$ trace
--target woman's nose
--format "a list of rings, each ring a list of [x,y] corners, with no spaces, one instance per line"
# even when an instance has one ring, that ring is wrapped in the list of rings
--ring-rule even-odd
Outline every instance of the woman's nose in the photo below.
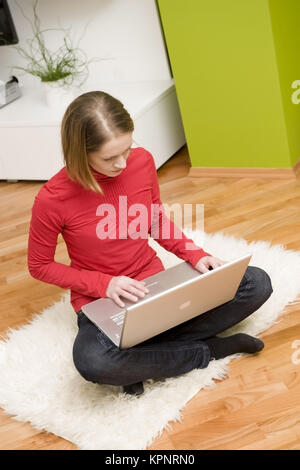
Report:
[[[126,161],[124,157],[122,157],[115,166],[115,167],[119,169],[123,168],[123,170],[126,166]]]

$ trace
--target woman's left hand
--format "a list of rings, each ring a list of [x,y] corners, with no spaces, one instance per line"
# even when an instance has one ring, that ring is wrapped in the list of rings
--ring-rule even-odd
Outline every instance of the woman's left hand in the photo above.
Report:
[[[195,267],[195,269],[196,269],[202,273],[205,273],[209,271],[208,267],[209,269],[210,265],[213,269],[227,263],[227,262],[213,256],[203,256],[197,263]]]

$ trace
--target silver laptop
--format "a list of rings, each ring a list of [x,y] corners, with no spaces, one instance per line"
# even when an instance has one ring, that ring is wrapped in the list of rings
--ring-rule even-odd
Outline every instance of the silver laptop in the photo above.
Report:
[[[229,301],[234,298],[252,255],[248,254],[240,258],[230,261],[223,265],[205,273],[201,273],[185,261],[158,273],[143,279],[149,291],[144,297],[135,302],[121,296],[126,307],[120,307],[110,298],[101,298],[82,306],[82,311],[96,326],[110,338],[113,343],[121,349],[129,348],[212,309]]]

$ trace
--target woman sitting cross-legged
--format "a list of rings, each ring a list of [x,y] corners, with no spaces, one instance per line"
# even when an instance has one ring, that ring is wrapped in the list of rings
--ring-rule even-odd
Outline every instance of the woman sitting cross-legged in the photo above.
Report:
[[[216,335],[240,322],[260,308],[273,292],[271,281],[267,273],[259,267],[248,266],[234,299],[133,347],[121,350],[84,315],[80,307],[101,297],[110,297],[120,308],[124,305],[120,297],[133,301],[143,297],[147,291],[143,279],[164,270],[164,266],[154,250],[149,246],[148,235],[155,224],[160,230],[156,239],[159,244],[203,273],[209,269],[219,267],[226,262],[205,251],[182,233],[180,238],[174,234],[180,229],[161,211],[153,220],[151,206],[162,207],[155,163],[152,154],[143,147],[132,148],[134,124],[128,112],[119,100],[102,91],[92,91],[79,96],[66,108],[61,125],[62,146],[65,166],[40,188],[33,205],[28,244],[28,268],[33,278],[71,290],[71,304],[77,315],[78,332],[73,347],[73,359],[75,367],[84,379],[95,383],[122,386],[125,392],[138,395],[143,392],[143,381],[152,378],[164,378],[176,376],[198,368],[206,368],[212,359],[219,359],[238,352],[257,353],[265,346],[260,339],[242,333],[223,338]],[[134,207],[134,203],[143,205],[147,214],[143,221],[146,229],[143,237],[137,237],[137,227],[127,206]],[[54,260],[58,234],[63,236],[71,262],[70,267]],[[170,225],[170,237],[164,237],[159,234],[165,223]]]

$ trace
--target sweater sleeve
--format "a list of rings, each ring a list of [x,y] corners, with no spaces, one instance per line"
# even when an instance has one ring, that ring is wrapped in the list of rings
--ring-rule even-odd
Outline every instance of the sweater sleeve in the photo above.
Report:
[[[64,223],[63,217],[62,202],[55,197],[44,187],[36,197],[32,209],[28,241],[28,248],[27,263],[30,274],[36,279],[47,283],[54,284],[62,288],[71,289],[81,294],[93,297],[105,297],[108,285],[113,276],[102,272],[83,269],[77,269],[54,261],[54,257],[56,248],[58,235],[62,231]]]
[[[151,153],[147,151],[149,158],[152,183],[152,204],[156,204],[153,207],[153,216],[151,220],[151,231],[150,235],[162,246],[167,250],[173,253],[180,258],[190,263],[194,267],[203,256],[213,256],[196,245],[193,240],[187,237],[174,222],[169,219],[166,214],[160,198],[160,192],[155,163],[154,159]],[[164,234],[171,234],[169,236],[163,235]]]

